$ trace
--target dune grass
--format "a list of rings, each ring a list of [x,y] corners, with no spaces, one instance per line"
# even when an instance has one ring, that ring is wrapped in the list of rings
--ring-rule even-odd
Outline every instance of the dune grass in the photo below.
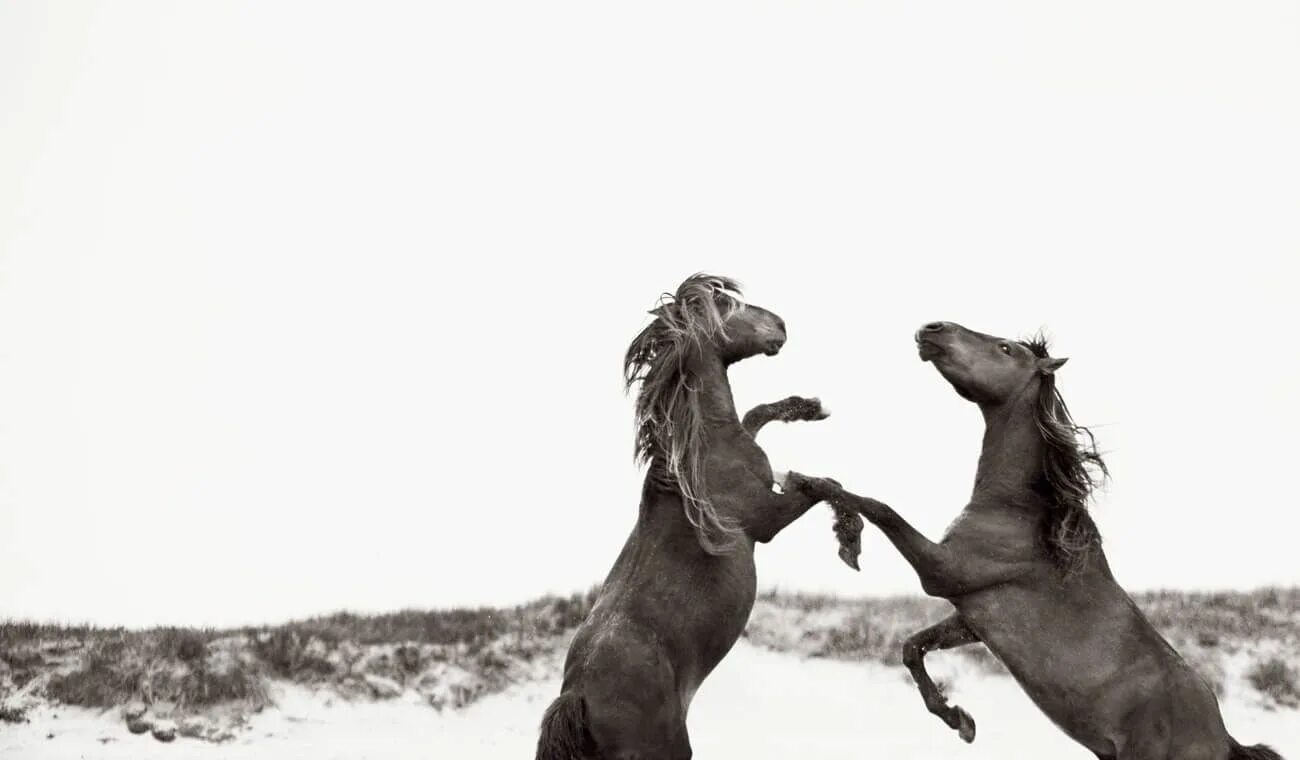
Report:
[[[0,699],[40,676],[47,677],[41,693],[62,704],[102,708],[138,701],[171,703],[190,710],[241,700],[254,707],[266,703],[266,680],[277,679],[313,684],[346,682],[361,692],[367,675],[406,683],[435,661],[451,663],[465,671],[492,676],[457,693],[454,704],[465,703],[505,683],[511,665],[554,652],[557,638],[576,627],[590,610],[595,590],[566,597],[548,597],[513,608],[454,609],[438,611],[409,610],[374,616],[340,613],[269,627],[249,627],[227,630],[163,627],[141,630],[76,625],[67,627],[23,621],[0,623]],[[390,645],[377,652],[369,651],[379,645]]]
[[[794,648],[812,656],[868,658],[889,664],[896,663],[903,639],[949,615],[952,609],[946,601],[915,596],[851,599],[815,594],[768,592],[760,595],[759,603],[795,614],[803,630],[801,636],[806,645]],[[1171,641],[1233,651],[1244,643],[1261,640],[1273,640],[1300,645],[1300,588],[1267,588],[1248,592],[1204,592],[1154,591],[1135,594],[1135,601],[1155,627]],[[752,620],[749,635],[761,644],[770,632],[755,629]]]
[[[1262,694],[1278,706],[1287,707],[1300,707],[1300,672],[1279,657],[1272,657],[1255,664],[1246,674],[1247,680]]]
[[[191,710],[224,703],[265,704],[269,681],[284,680],[342,689],[350,694],[376,696],[414,687],[427,695],[432,705],[458,707],[537,673],[529,664],[555,669],[569,635],[590,611],[597,590],[564,597],[548,597],[511,608],[471,608],[364,615],[342,612],[274,626],[224,630],[163,627],[144,630],[50,625],[23,621],[0,623],[0,700],[36,680],[42,695],[59,703],[101,708],[137,701],[172,703]],[[1288,661],[1300,663],[1300,589],[1265,589],[1251,592],[1218,593],[1150,592],[1134,597],[1149,618],[1222,694],[1225,656],[1267,642],[1268,658],[1256,662],[1246,680],[1272,703],[1285,707],[1300,707],[1300,678]],[[900,664],[902,640],[950,613],[947,602],[915,596],[851,599],[811,594],[769,592],[761,594],[745,634],[753,644],[806,656]],[[953,651],[994,673],[1002,665],[978,644]],[[5,712],[0,720],[21,718]]]

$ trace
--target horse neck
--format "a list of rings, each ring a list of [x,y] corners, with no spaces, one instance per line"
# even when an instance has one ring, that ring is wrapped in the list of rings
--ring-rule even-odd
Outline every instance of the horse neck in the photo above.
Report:
[[[997,406],[981,406],[986,424],[972,498],[972,504],[1002,508],[1008,507],[1039,512],[1042,507],[1033,487],[1041,475],[1045,443],[1034,418],[1035,394],[1028,386],[1026,391]]]
[[[686,363],[683,371],[687,372],[690,380],[688,392],[695,396],[707,436],[717,430],[742,430],[734,402],[727,372],[727,364],[716,353],[702,352]],[[664,483],[666,464],[661,453],[651,464],[641,504],[641,520],[643,525],[659,519],[690,526],[681,506],[681,497],[675,487]],[[657,509],[660,503],[671,504],[673,508],[666,510]]]
[[[704,421],[711,427],[718,424],[733,424],[738,427],[740,423],[727,373],[727,365],[719,355],[710,351],[702,351],[687,365],[687,370],[699,384],[693,392],[698,394],[699,408]]]

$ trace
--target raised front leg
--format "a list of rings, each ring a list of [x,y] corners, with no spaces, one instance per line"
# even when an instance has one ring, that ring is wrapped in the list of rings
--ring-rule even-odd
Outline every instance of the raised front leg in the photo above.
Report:
[[[767,423],[778,420],[785,422],[800,421],[816,421],[828,418],[831,413],[821,405],[820,399],[791,396],[776,402],[758,405],[746,413],[742,421],[742,426],[751,437],[755,437]],[[861,550],[861,534],[864,525],[861,516],[850,510],[831,505],[835,518],[833,527],[839,546],[838,555],[851,569],[860,570],[859,561]]]
[[[904,642],[902,655],[904,663],[916,683],[928,710],[940,718],[951,728],[958,731],[961,738],[967,742],[972,742],[975,736],[975,723],[969,714],[961,707],[949,704],[945,696],[929,675],[924,666],[924,657],[927,652],[951,648],[980,641],[960,617],[954,614],[942,621],[911,636]]]
[[[770,541],[783,529],[823,499],[813,493],[797,489],[787,488],[781,494],[765,488],[750,495],[746,509],[741,510],[742,523],[747,534],[757,542],[766,543]]]
[[[791,472],[792,484],[799,491],[812,493],[838,508],[853,510],[877,526],[914,569],[926,594],[933,596],[951,598],[1014,579],[1033,569],[1029,563],[1009,563],[971,554],[954,552],[951,547],[930,541],[887,505],[874,499],[849,493],[833,480],[822,478],[810,478]]]
[[[829,418],[829,412],[823,408],[819,399],[791,396],[776,402],[758,405],[745,414],[741,424],[750,437],[756,437],[758,433],[767,423],[777,420],[785,422],[800,421],[815,421]]]

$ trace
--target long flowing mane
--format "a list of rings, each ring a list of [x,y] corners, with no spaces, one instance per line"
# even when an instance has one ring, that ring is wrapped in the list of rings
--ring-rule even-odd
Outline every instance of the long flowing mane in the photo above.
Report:
[[[1096,447],[1095,438],[1089,429],[1075,423],[1056,385],[1054,373],[1043,377],[1033,416],[1045,443],[1039,488],[1048,499],[1050,506],[1042,538],[1053,560],[1067,572],[1080,568],[1092,550],[1101,545],[1101,536],[1088,511],[1088,502],[1094,490],[1108,475],[1107,467]],[[1040,358],[1049,357],[1047,340],[1040,334],[1021,342]]]
[[[712,554],[724,554],[732,548],[740,530],[734,523],[718,514],[707,496],[702,458],[704,438],[699,384],[687,366],[694,352],[699,352],[714,338],[724,334],[725,321],[743,307],[738,281],[723,277],[696,273],[681,284],[675,294],[663,293],[658,307],[650,312],[657,318],[637,335],[627,350],[623,368],[627,391],[640,382],[635,405],[635,455],[638,463],[649,463],[649,476],[662,486],[675,489],[681,494],[686,517],[696,531],[702,548]]]

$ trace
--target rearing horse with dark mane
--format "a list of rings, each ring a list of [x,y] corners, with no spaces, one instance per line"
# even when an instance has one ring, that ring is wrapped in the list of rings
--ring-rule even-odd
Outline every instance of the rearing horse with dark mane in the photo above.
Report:
[[[1092,490],[1107,472],[1089,431],[1074,422],[1055,384],[1055,373],[1067,360],[1049,356],[1045,340],[1013,341],[982,334],[946,321],[924,325],[915,336],[921,359],[931,362],[962,398],[978,404],[986,425],[972,498],[939,543],[930,542],[885,503],[847,493],[834,482],[791,475],[790,486],[824,497],[837,507],[854,509],[878,527],[915,569],[925,593],[947,599],[956,609],[955,614],[906,640],[902,656],[929,709],[970,742],[975,737],[974,721],[962,708],[949,705],[924,668],[924,653],[982,641],[1003,663],[1039,708],[1071,738],[1107,760],[1282,760],[1271,748],[1239,745],[1226,731],[1214,692],[1157,632],[1115,580],[1102,550],[1100,535],[1086,508]]]
[[[687,710],[698,687],[736,642],[748,620],[756,595],[755,542],[767,542],[819,500],[805,492],[777,493],[768,459],[753,439],[757,429],[770,420],[819,419],[825,416],[817,402],[794,398],[756,408],[741,421],[735,409],[727,375],[729,365],[757,354],[775,355],[786,341],[785,323],[772,312],[739,301],[737,283],[727,278],[695,275],[651,313],[657,318],[634,339],[624,360],[628,389],[638,382],[636,452],[648,465],[637,523],[603,585],[590,614],[576,632],[566,658],[562,691],[543,717],[537,760],[685,760],[692,755],[686,727]]]

